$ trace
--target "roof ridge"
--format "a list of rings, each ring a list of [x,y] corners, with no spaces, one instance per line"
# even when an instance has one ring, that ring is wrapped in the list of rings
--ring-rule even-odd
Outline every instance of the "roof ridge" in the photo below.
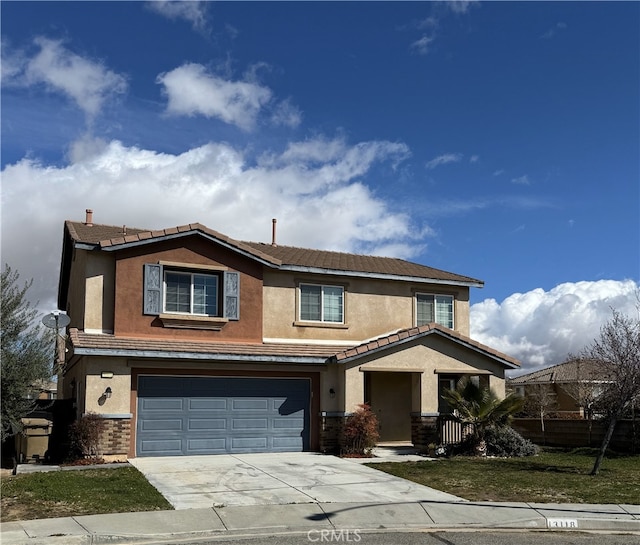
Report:
[[[420,265],[419,263],[411,262],[401,258],[386,256],[380,256],[372,254],[350,252],[335,250],[319,249],[302,246],[297,246],[278,244],[275,246],[279,248],[292,249],[307,250],[315,252],[323,252],[344,255],[353,255],[361,257],[370,257],[376,259],[386,259],[400,261]],[[269,247],[273,247],[272,243],[253,241],[239,241],[248,244],[263,245]],[[426,267],[433,268],[425,265],[421,265]]]

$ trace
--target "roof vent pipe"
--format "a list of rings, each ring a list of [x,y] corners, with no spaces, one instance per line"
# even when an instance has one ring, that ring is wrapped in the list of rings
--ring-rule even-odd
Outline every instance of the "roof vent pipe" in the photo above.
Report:
[[[272,221],[272,240],[271,245],[273,246],[277,246],[276,239],[276,229],[277,219],[273,218]]]
[[[89,227],[93,226],[93,210],[91,209],[86,209],[86,216],[85,225]]]

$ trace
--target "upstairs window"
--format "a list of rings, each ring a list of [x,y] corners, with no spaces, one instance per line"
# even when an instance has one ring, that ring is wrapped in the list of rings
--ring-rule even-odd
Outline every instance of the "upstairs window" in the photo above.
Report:
[[[448,328],[453,329],[454,325],[453,306],[453,296],[447,295],[425,294],[418,293],[416,296],[416,324],[419,326],[431,323],[436,323]]]
[[[165,312],[211,316],[219,316],[219,275],[165,271],[165,297],[164,308]]]
[[[144,265],[143,293],[143,314],[156,316],[173,314],[177,315],[212,318],[223,318],[227,320],[240,320],[240,272],[194,266],[189,269],[189,264],[176,264],[150,263]]]
[[[300,284],[300,321],[312,321],[330,323],[344,323],[344,288],[339,286],[329,286],[309,284]]]

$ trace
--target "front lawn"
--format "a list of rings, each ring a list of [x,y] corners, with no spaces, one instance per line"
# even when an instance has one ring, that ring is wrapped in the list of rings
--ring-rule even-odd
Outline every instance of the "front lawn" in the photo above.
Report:
[[[582,449],[569,452],[545,450],[537,456],[507,459],[456,457],[434,461],[371,464],[370,467],[473,501],[500,501],[566,503],[624,504],[640,504],[640,456],[619,456],[605,458],[598,476],[593,477],[589,475],[594,463],[595,453],[592,449]]]
[[[0,493],[1,521],[24,520],[81,515],[173,509],[172,507],[138,470],[130,466],[111,469],[91,469],[23,474],[3,478],[0,482]]]

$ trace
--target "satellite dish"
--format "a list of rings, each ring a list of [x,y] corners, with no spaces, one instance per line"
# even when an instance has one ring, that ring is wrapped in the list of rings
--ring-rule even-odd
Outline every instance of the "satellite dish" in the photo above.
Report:
[[[62,314],[58,311],[55,311],[46,315],[42,319],[42,323],[47,327],[53,329],[58,329],[66,327],[70,323],[70,319],[68,315]]]

